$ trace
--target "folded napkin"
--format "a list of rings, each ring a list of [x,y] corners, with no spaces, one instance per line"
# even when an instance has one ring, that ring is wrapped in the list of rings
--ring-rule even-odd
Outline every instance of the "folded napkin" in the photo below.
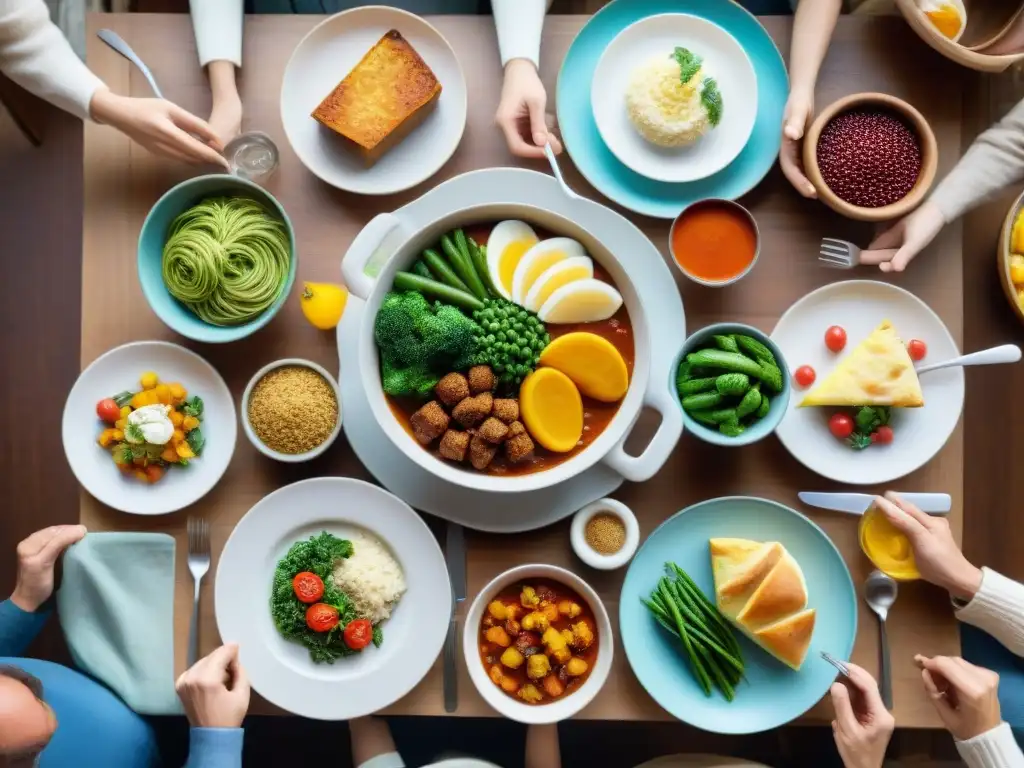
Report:
[[[88,533],[83,540],[69,548],[64,557],[62,586],[57,594],[57,607],[61,624],[73,659],[78,668],[103,683],[123,699],[136,712],[153,715],[176,714],[183,711],[174,690],[173,622],[175,563],[175,541],[170,535],[159,533],[128,533]]]

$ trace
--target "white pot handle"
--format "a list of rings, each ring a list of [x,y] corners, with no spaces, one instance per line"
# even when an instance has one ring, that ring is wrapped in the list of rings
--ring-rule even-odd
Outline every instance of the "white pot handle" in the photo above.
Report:
[[[634,482],[645,482],[658,472],[668,459],[680,439],[683,429],[683,419],[680,407],[666,387],[655,387],[647,392],[644,399],[644,405],[653,409],[661,415],[662,420],[655,434],[640,456],[632,456],[625,452],[625,444],[632,430],[632,426],[619,442],[615,444],[602,461],[627,480]]]
[[[391,213],[382,213],[370,220],[351,243],[342,260],[341,268],[345,284],[351,293],[364,301],[368,299],[381,269],[394,251],[381,248],[390,234],[401,225],[400,219]]]

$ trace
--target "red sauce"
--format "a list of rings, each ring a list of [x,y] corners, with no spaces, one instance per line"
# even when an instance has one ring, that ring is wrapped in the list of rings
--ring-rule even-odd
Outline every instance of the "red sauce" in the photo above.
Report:
[[[715,200],[696,204],[684,210],[673,226],[671,234],[671,249],[673,257],[686,273],[696,278],[710,282],[722,282],[736,277],[745,271],[754,260],[757,247],[757,234],[748,216],[732,205]]]
[[[576,447],[565,453],[550,452],[535,442],[535,450],[531,457],[516,463],[509,462],[501,450],[485,470],[487,474],[499,476],[517,476],[545,470],[567,461],[581,452],[603,432],[618,411],[621,403],[603,403],[584,396],[583,401],[584,414],[583,433]],[[546,324],[551,340],[568,333],[584,331],[599,335],[610,341],[622,355],[631,381],[635,362],[635,348],[632,326],[624,304],[611,318],[601,322],[572,324]],[[408,433],[413,435],[409,417],[424,403],[411,399],[386,396],[392,412]],[[486,244],[491,226],[475,226],[466,228],[467,235],[481,244]],[[614,281],[595,261],[594,277],[614,286]],[[442,461],[436,443],[424,448]],[[462,466],[469,472],[476,472],[466,461]],[[538,237],[545,238],[551,235],[537,229]]]

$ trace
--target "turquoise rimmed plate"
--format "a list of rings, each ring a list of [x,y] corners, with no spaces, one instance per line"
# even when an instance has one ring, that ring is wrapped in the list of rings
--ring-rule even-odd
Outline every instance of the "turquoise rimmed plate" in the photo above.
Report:
[[[673,218],[686,206],[698,200],[710,197],[734,199],[748,192],[762,180],[774,163],[780,149],[783,108],[788,95],[788,79],[783,59],[771,38],[755,17],[731,0],[615,0],[594,15],[578,34],[566,55],[557,81],[557,110],[559,129],[566,147],[578,169],[595,188],[613,201],[640,214],[667,219]],[[604,143],[595,122],[590,96],[595,69],[606,47],[626,27],[648,16],[665,13],[681,13],[701,17],[719,26],[739,42],[753,64],[757,77],[757,115],[750,139],[736,158],[722,170],[697,182],[666,183],[641,176],[619,161]]]
[[[819,656],[823,650],[842,660],[851,657],[857,626],[857,596],[851,577],[842,557],[826,534],[808,518],[776,502],[752,497],[723,497],[702,502],[677,513],[652,532],[635,556],[625,578],[620,601],[620,632],[626,656],[639,682],[664,709],[682,721],[711,732],[737,734],[760,732],[784,725],[805,713],[829,691],[836,671]],[[691,674],[678,642],[660,627],[639,599],[648,597],[662,575],[666,561],[675,562],[689,574],[709,598],[714,595],[708,540],[719,537],[781,542],[802,567],[807,585],[809,606],[817,609],[816,623],[809,650],[800,671],[790,670],[737,632],[745,664],[745,680],[737,687],[735,699],[729,703],[717,691],[707,698]]]

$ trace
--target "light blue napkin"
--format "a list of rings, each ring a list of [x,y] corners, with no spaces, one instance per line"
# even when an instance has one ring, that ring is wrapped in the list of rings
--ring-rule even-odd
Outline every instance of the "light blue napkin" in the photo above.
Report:
[[[69,548],[64,557],[62,586],[57,594],[57,607],[62,628],[76,666],[114,691],[137,713],[152,715],[177,714],[183,710],[174,690],[173,620],[174,610],[175,538],[163,533],[88,533],[83,540]]]
[[[1024,659],[1016,656],[996,640],[976,627],[960,623],[960,634],[963,658],[970,663],[995,671],[999,674],[999,699],[1002,719],[1010,724],[1017,742],[1024,748]]]

